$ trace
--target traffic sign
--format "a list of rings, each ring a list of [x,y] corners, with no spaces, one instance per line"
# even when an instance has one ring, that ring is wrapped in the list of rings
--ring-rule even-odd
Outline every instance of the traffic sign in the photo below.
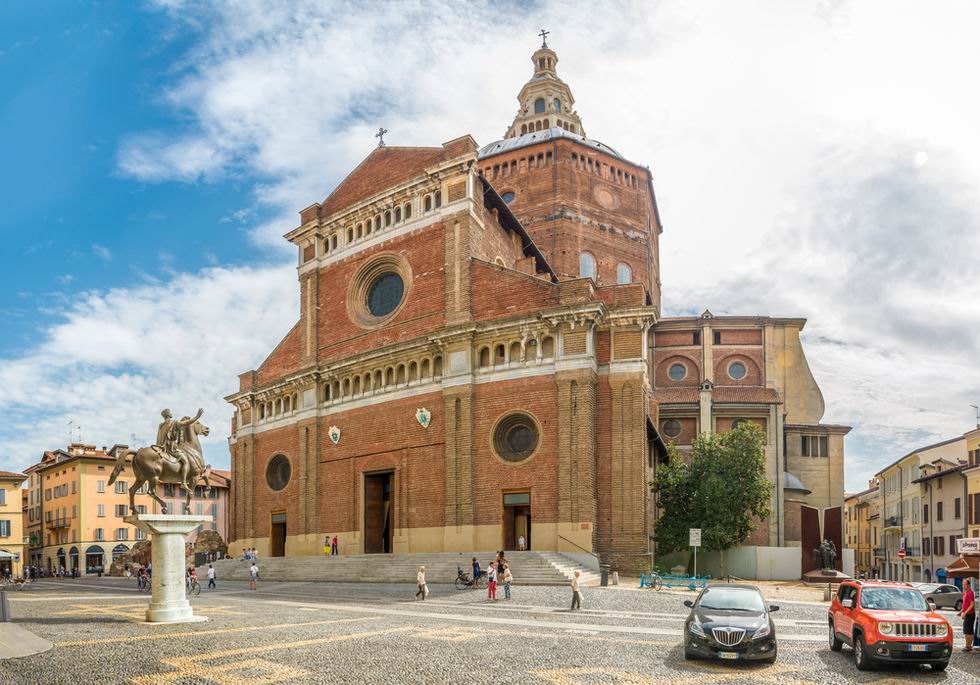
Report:
[[[902,549],[899,549],[897,554],[898,554],[899,559],[904,559],[906,556],[906,551],[904,548],[900,548]]]
[[[698,528],[689,528],[689,546],[694,547],[700,547],[702,543],[701,542],[701,538],[702,530]]]

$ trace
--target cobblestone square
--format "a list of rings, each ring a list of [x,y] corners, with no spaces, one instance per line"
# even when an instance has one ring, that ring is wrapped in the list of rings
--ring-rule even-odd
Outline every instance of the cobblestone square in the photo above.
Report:
[[[588,588],[582,612],[567,611],[565,587],[515,587],[513,601],[488,602],[481,591],[458,591],[447,585],[433,585],[428,601],[413,600],[413,585],[262,582],[254,593],[244,583],[226,582],[192,600],[196,614],[208,616],[207,623],[152,627],[140,621],[140,609],[148,600],[131,581],[105,579],[76,581],[41,581],[9,598],[15,623],[54,643],[53,650],[43,655],[0,662],[0,682],[17,684],[98,683],[168,684],[303,683],[522,683],[535,685],[757,683],[844,684],[941,683],[955,685],[978,682],[980,658],[957,651],[946,674],[931,674],[927,668],[900,668],[859,674],[847,649],[836,655],[825,645],[825,607],[816,603],[782,602],[777,621],[780,657],[774,666],[685,662],[681,642],[685,594],[623,588]]]

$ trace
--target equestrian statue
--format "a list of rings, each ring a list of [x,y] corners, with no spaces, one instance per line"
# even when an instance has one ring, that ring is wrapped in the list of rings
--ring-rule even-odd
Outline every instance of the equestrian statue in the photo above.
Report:
[[[109,485],[113,484],[126,465],[127,457],[132,456],[132,468],[136,479],[129,489],[130,503],[130,513],[137,514],[134,496],[144,484],[148,484],[148,494],[160,504],[162,513],[167,514],[168,504],[157,495],[157,483],[178,484],[185,490],[184,514],[191,514],[190,502],[195,483],[203,483],[205,494],[210,492],[209,478],[211,467],[204,462],[202,449],[197,436],[209,434],[209,428],[200,422],[204,409],[199,409],[196,415],[175,420],[168,408],[161,412],[163,420],[158,428],[156,444],[136,450],[119,450],[115,466],[109,478]]]

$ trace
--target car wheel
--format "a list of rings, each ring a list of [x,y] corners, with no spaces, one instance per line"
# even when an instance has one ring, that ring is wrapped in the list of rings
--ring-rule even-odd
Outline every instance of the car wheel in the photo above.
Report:
[[[697,660],[697,656],[691,652],[685,649],[684,652],[684,657],[686,661],[688,661]]]
[[[831,650],[835,652],[840,652],[844,643],[837,637],[834,626],[832,620],[829,624],[829,645]]]
[[[962,610],[962,600],[957,600],[955,604],[955,610],[958,612]]]
[[[867,654],[863,636],[857,634],[854,638],[853,645],[855,665],[858,670],[865,671],[872,670],[873,666]]]
[[[943,671],[947,668],[949,661],[945,661],[943,662],[935,663],[931,665],[932,671],[939,672]]]
[[[774,649],[772,656],[763,660],[763,663],[768,664],[770,665],[775,663],[777,659],[777,652],[775,648]]]

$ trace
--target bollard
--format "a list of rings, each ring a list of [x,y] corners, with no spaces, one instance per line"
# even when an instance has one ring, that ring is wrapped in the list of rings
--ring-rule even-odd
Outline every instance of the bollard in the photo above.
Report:
[[[618,572],[613,572],[612,575],[612,583],[615,587],[619,585],[619,579]]]
[[[0,622],[6,622],[10,621],[10,612],[6,589],[0,589]]]
[[[601,576],[600,585],[603,587],[607,587],[609,583],[609,574],[610,566],[607,564],[600,564],[600,578]]]

